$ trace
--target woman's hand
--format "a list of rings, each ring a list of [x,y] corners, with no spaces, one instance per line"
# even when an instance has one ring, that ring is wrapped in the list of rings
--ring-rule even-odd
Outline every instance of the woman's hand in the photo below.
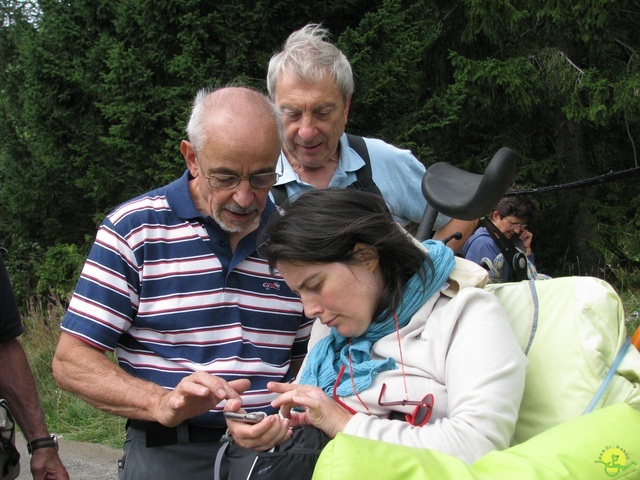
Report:
[[[235,443],[241,447],[248,448],[259,451],[266,451],[279,444],[291,436],[290,420],[277,415],[271,415],[256,424],[249,424],[239,421],[230,419],[226,419],[228,429]],[[234,411],[245,413],[234,403],[228,402],[225,406],[225,411]],[[229,408],[237,408],[234,410]]]
[[[270,391],[282,394],[271,403],[274,408],[279,408],[283,417],[291,420],[290,426],[310,424],[323,431],[328,437],[333,438],[342,431],[352,416],[319,388],[313,386],[284,383],[268,382],[267,387]],[[304,407],[304,413],[291,412],[294,407]]]

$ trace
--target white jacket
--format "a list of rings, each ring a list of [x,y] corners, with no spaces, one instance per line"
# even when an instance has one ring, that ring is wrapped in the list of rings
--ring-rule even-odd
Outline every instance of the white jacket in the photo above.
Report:
[[[444,291],[433,295],[400,332],[409,400],[420,400],[429,393],[434,394],[434,410],[428,424],[420,428],[403,421],[386,419],[391,409],[410,414],[416,406],[379,407],[378,400],[382,384],[387,384],[383,401],[402,401],[405,393],[397,336],[395,332],[379,340],[372,348],[372,359],[394,357],[399,368],[377,375],[372,386],[358,395],[374,414],[359,413],[352,417],[342,433],[408,446],[428,448],[451,454],[470,464],[491,450],[507,448],[511,442],[523,393],[527,361],[510,326],[505,313],[496,297],[480,288],[486,281],[486,271],[471,262],[456,258],[456,266]],[[309,348],[329,332],[327,328],[316,321]],[[357,411],[366,412],[360,400],[354,395],[339,399]]]

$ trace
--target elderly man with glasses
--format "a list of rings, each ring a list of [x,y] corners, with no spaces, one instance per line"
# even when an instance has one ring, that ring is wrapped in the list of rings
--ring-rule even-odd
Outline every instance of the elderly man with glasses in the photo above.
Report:
[[[528,230],[529,225],[534,222],[538,209],[538,203],[531,198],[523,196],[509,196],[500,200],[488,219],[490,223],[487,227],[495,226],[494,235],[484,226],[479,227],[461,248],[460,255],[467,259],[484,266],[488,267],[483,259],[493,260],[504,251],[500,247],[500,242],[506,242],[507,246],[517,250],[526,255],[527,260],[535,267],[535,263],[531,245],[533,237],[532,232]]]
[[[100,227],[62,325],[62,333],[52,365],[57,384],[102,410],[128,419],[124,455],[119,464],[121,479],[209,479],[214,471],[215,457],[227,428],[223,413],[224,399],[228,410],[242,407],[248,412],[276,413],[270,402],[277,396],[266,389],[267,382],[289,382],[295,377],[305,352],[312,321],[304,316],[302,303],[279,276],[273,277],[266,261],[256,253],[258,237],[267,219],[277,210],[269,198],[269,190],[279,178],[276,168],[282,144],[283,128],[279,113],[267,96],[247,88],[229,87],[213,91],[206,89],[198,92],[180,149],[187,168],[183,176],[172,183],[124,203],[109,214]],[[106,352],[115,352],[117,363],[112,362]],[[273,437],[274,446],[283,438]],[[275,422],[273,416],[263,422]]]

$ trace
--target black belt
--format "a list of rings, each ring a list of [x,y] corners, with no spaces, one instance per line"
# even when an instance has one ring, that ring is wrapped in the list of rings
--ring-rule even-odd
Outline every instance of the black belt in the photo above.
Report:
[[[128,420],[126,427],[145,432],[147,447],[154,447],[172,445],[180,443],[179,428],[186,429],[186,434],[189,443],[218,442],[225,434],[227,430],[225,427],[204,427],[186,423],[177,427],[167,427],[155,422],[132,420]]]

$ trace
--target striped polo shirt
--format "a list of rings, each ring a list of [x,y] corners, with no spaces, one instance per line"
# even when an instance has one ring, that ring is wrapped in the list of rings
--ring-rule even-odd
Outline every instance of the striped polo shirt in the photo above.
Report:
[[[171,389],[184,377],[200,369],[228,380],[249,378],[252,388],[243,394],[243,406],[248,410],[273,411],[269,403],[275,396],[266,390],[267,381],[291,381],[290,360],[304,356],[313,320],[304,317],[301,300],[291,292],[281,277],[270,273],[267,262],[255,253],[259,232],[267,218],[277,210],[269,200],[262,215],[261,228],[243,237],[233,253],[225,232],[211,219],[199,213],[192,202],[188,189],[189,174],[187,170],[184,175],[173,183],[127,202],[109,214],[100,227],[62,324],[62,330],[106,351],[115,351],[120,366],[130,374]],[[199,425],[226,425],[218,408],[193,420]]]

